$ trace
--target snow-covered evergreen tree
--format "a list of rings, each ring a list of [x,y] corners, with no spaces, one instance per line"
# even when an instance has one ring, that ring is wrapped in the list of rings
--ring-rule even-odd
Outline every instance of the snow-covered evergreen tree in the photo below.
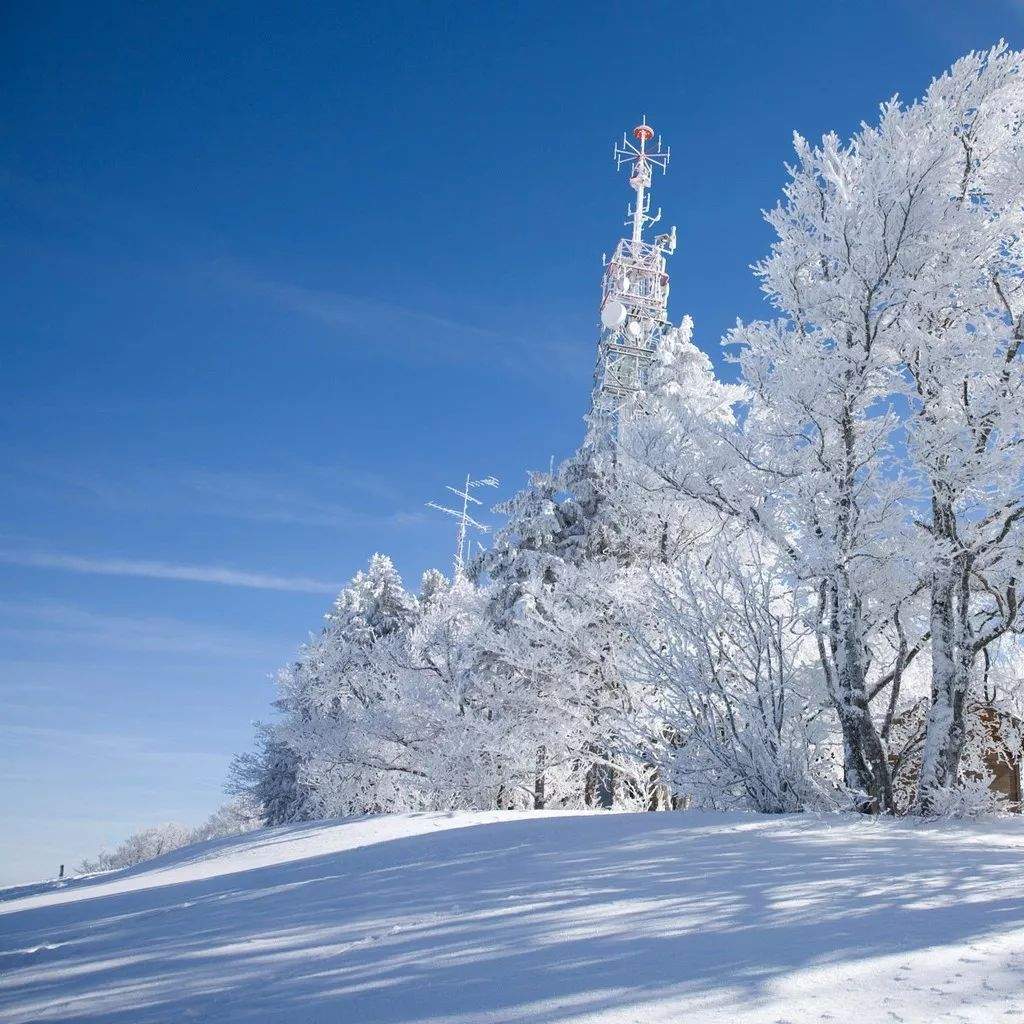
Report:
[[[262,804],[266,821],[273,824],[374,808],[385,798],[373,790],[378,774],[371,763],[362,764],[358,722],[366,712],[387,699],[386,682],[375,674],[372,653],[376,645],[394,634],[412,629],[417,616],[417,601],[407,593],[390,558],[376,553],[365,570],[358,572],[338,596],[325,617],[324,629],[301,649],[295,662],[278,674],[280,721],[259,728],[257,753],[239,759],[235,767],[235,788],[248,791]]]
[[[262,723],[257,728],[255,751],[236,756],[231,766],[228,783],[228,792],[251,798],[260,811],[263,824],[270,826],[296,821],[316,819],[322,815],[322,806],[317,791],[300,775],[301,757],[297,750],[279,736],[279,729]]]

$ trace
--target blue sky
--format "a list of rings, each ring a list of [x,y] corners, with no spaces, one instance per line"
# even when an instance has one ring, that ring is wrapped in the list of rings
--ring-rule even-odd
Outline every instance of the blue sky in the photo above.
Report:
[[[1024,5],[1010,2],[678,3],[209,5],[5,4],[1,28],[0,283],[3,302],[0,429],[0,884],[46,876],[149,823],[202,820],[218,802],[230,754],[249,745],[252,721],[268,713],[274,671],[317,624],[333,590],[378,550],[390,553],[411,584],[427,566],[450,564],[452,527],[423,507],[465,472],[500,476],[502,496],[578,442],[594,363],[601,252],[614,248],[629,191],[610,160],[612,140],[645,113],[674,151],[653,198],[679,230],[680,249],[671,262],[673,318],[690,311],[708,352],[735,319],[765,312],[748,268],[771,241],[758,212],[778,198],[793,134],[850,133],[892,93],[914,96],[959,54],[1000,38],[1024,44]]]

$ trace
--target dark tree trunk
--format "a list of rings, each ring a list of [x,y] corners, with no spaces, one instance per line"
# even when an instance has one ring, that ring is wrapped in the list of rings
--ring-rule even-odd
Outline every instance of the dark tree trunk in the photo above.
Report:
[[[876,728],[869,708],[865,672],[861,616],[859,602],[850,591],[846,580],[842,577],[831,587],[830,604],[830,644],[834,669],[834,699],[844,741],[844,777],[848,788],[863,795],[859,810],[868,813],[892,813],[894,808],[891,773],[885,748]]]
[[[599,807],[609,809],[613,806],[614,792],[614,773],[610,766],[602,761],[593,763],[587,773],[585,788],[585,804],[590,807]]]
[[[931,701],[927,724],[918,793],[918,808],[925,814],[934,812],[939,792],[957,783],[966,736],[965,710],[968,692],[970,667],[973,659],[973,642],[969,619],[970,557],[965,553],[960,553],[938,568],[932,580],[931,595],[931,628],[932,660]],[[948,544],[952,543],[954,527],[952,512],[936,505],[934,518],[937,532],[945,533]]]
[[[538,746],[534,790],[534,798],[533,805],[535,810],[545,809],[545,785],[546,751],[544,745]]]

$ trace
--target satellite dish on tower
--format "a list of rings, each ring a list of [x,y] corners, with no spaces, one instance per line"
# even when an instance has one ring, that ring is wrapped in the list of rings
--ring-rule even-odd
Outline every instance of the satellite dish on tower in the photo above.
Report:
[[[615,299],[610,299],[604,306],[601,311],[601,321],[604,327],[611,329],[617,328],[622,324],[626,317],[626,310],[623,304]]]

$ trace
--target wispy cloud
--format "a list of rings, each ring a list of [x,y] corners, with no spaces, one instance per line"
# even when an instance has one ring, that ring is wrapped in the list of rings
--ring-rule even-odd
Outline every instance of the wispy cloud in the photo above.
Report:
[[[79,461],[72,464],[55,459],[27,458],[0,448],[0,487],[22,502],[52,501],[55,491],[84,504],[120,512],[178,509],[185,514],[328,529],[350,529],[410,526],[425,521],[422,511],[397,508],[406,502],[400,486],[382,475],[340,466],[307,464],[250,472],[234,469],[144,468],[119,465],[115,468],[101,462],[89,468]],[[337,498],[356,495],[360,508]]]
[[[390,355],[400,352],[413,357],[459,361],[479,355],[481,346],[499,353],[504,346],[502,336],[498,331],[456,318],[375,298],[274,280],[260,275],[233,261],[218,261],[205,267],[204,272],[210,281],[221,288],[248,296],[286,312],[298,315],[355,338],[385,344]]]
[[[200,762],[211,768],[222,769],[226,760],[225,755],[201,750],[176,748],[172,749],[161,749],[153,736],[124,732],[102,732],[86,729],[44,727],[22,724],[1,723],[0,736],[4,736],[8,743],[20,742],[38,748],[43,747],[66,751],[73,746],[81,757],[86,751],[123,759],[137,765],[140,761],[161,762],[180,765],[183,759],[187,759],[191,768],[203,767]]]
[[[203,659],[214,657],[255,660],[272,664],[289,646],[286,642],[274,643],[271,637],[174,617],[149,615],[136,616],[96,612],[72,605],[55,602],[1,601],[0,602],[3,624],[0,628],[0,635],[31,644],[33,649],[52,651],[58,646],[90,647],[98,649],[198,656]],[[6,699],[18,691],[17,683],[20,678],[22,691],[37,694],[43,688],[54,688],[70,674],[73,679],[81,679],[84,666],[65,663],[3,661],[4,676],[15,676],[14,685],[0,687]]]
[[[303,491],[288,481],[250,474],[220,471],[198,471],[183,476],[182,485],[192,492],[198,501],[198,506],[205,514],[313,527],[350,528],[373,526],[400,526],[421,522],[424,518],[423,513],[398,511],[379,514],[365,511]],[[339,482],[349,483],[346,474],[338,473]]]
[[[444,316],[395,304],[339,292],[313,289],[303,286],[255,278],[246,278],[235,275],[233,280],[250,291],[258,293],[281,307],[322,321],[328,325],[342,327],[360,332],[376,332],[382,323],[439,328],[447,332],[455,331],[486,338],[495,338],[498,334],[492,330]]]
[[[170,563],[159,561],[88,557],[67,553],[0,549],[0,563],[37,568],[55,569],[87,574],[136,577],[194,582],[268,590],[329,594],[334,594],[340,585],[328,581],[298,576],[284,576],[236,569],[228,567]]]
[[[415,361],[459,363],[474,361],[500,372],[526,375],[535,381],[562,376],[578,379],[580,372],[589,373],[590,342],[538,331],[523,334],[521,328],[508,329],[507,324],[483,324],[386,300],[274,280],[233,261],[225,260],[205,265],[201,273],[217,287],[245,295],[286,312],[313,320],[341,333],[385,350],[390,358],[402,356]]]

